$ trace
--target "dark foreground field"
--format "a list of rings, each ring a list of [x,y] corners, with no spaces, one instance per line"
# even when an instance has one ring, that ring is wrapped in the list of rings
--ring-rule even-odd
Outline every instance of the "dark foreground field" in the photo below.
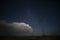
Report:
[[[60,40],[60,36],[0,36],[0,40]]]

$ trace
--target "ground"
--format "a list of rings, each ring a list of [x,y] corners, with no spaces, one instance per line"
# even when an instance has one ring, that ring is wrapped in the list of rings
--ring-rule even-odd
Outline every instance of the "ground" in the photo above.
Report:
[[[60,40],[60,36],[0,36],[0,40]]]

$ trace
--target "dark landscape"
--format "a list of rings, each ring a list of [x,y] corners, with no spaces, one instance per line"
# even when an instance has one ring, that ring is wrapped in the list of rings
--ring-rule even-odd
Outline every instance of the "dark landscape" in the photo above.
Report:
[[[60,36],[0,36],[0,40],[60,40]]]

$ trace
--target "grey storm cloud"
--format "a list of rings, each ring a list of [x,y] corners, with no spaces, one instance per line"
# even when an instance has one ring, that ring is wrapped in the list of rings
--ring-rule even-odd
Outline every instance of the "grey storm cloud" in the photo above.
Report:
[[[28,34],[33,32],[33,30],[31,26],[30,25],[23,22],[18,22],[20,23],[16,22],[8,23],[7,22],[3,20],[2,22],[0,19],[0,35],[25,35],[23,34],[27,35],[25,34],[29,35]]]

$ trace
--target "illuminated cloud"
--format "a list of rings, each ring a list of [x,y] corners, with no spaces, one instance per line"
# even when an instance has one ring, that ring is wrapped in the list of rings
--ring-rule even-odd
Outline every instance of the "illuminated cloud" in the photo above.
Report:
[[[33,30],[31,26],[30,25],[23,22],[19,23],[18,22],[8,23],[5,21],[0,21],[0,32],[1,30],[0,35],[2,34],[3,36],[4,34],[7,35],[8,34],[9,35],[13,34],[11,35],[18,35],[16,34],[20,35],[20,34],[24,35],[26,32],[26,34],[34,32],[33,31]]]
[[[19,23],[18,23],[15,22],[8,25],[14,26],[12,27],[16,30],[19,30],[27,32],[32,32],[33,31],[31,26],[28,25],[30,24],[23,23]]]

